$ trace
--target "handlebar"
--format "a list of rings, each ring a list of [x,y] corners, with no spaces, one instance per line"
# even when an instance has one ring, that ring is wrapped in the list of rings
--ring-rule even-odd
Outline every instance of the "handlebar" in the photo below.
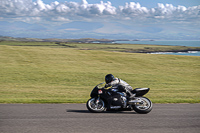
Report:
[[[97,87],[99,89],[105,89],[105,86],[101,87],[102,84],[105,84],[105,82],[98,84]]]

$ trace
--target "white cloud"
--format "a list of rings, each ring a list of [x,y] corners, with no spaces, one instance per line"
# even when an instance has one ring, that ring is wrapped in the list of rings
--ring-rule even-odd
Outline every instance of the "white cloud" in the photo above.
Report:
[[[187,8],[183,6],[178,6],[176,7],[171,4],[166,4],[158,3],[157,7],[149,9],[140,5],[140,3],[131,2],[125,4],[125,6],[114,7],[110,1],[105,3],[102,1],[99,3],[94,4],[90,4],[85,0],[80,3],[74,2],[68,2],[60,3],[56,1],[50,4],[46,4],[41,0],[37,0],[36,2],[32,2],[32,0],[0,0],[0,17],[7,18],[14,18],[22,16],[27,17],[41,17],[46,18],[52,20],[55,16],[69,20],[84,18],[94,17],[108,19],[112,18],[119,19],[127,20],[127,18],[134,20],[142,18],[143,19],[155,18],[158,19],[172,19],[176,20],[181,18],[185,20],[191,19],[199,19],[200,5]],[[64,19],[59,19],[62,21]]]
[[[22,32],[23,24],[15,27],[21,27],[21,29],[15,31],[12,29],[9,34],[7,30],[4,29],[6,23],[14,25],[15,20],[17,24],[22,21],[31,24],[30,30],[35,29],[30,34],[34,34],[37,36],[40,34],[47,35],[51,37],[51,34],[56,33],[52,36],[64,36],[66,34],[70,37],[79,36],[86,37],[90,35],[93,36],[93,35],[104,36],[113,36],[117,38],[122,36],[126,37],[135,38],[145,38],[143,37],[149,38],[154,37],[159,38],[169,36],[176,39],[179,34],[183,35],[189,35],[194,37],[192,38],[199,38],[200,16],[200,5],[195,6],[191,7],[180,6],[173,6],[172,4],[168,4],[158,3],[156,7],[152,8],[143,7],[138,3],[133,2],[125,3],[124,6],[114,7],[110,1],[104,2],[102,1],[98,3],[92,4],[88,3],[87,0],[83,0],[80,3],[76,2],[71,2],[67,1],[63,2],[59,2],[55,1],[49,4],[44,3],[43,0],[35,0],[34,2],[31,0],[0,0],[0,24],[1,34],[21,36]],[[42,29],[48,29],[48,33],[42,30],[38,31],[36,29],[42,28],[38,26],[32,26],[37,24],[46,27]],[[26,27],[24,27],[24,31],[26,31]],[[10,25],[6,26],[10,28]],[[23,33],[26,35],[28,33]]]
[[[125,3],[127,4],[123,7],[124,6],[120,6],[120,13],[122,13],[128,15],[132,15],[136,16],[144,14],[142,15],[144,15],[148,13],[150,11],[145,7],[140,7],[142,6],[138,3],[132,2],[128,3]]]
[[[70,22],[70,20],[69,19],[64,17],[58,16],[59,17],[52,18],[52,21],[65,22]]]

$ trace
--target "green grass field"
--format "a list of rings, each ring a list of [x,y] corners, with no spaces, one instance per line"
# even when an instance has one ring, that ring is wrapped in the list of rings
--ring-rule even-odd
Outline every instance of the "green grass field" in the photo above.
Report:
[[[105,46],[101,45],[102,49],[80,50],[80,45],[76,44],[78,47],[68,47],[58,46],[54,43],[38,42],[26,42],[26,46],[24,42],[0,42],[0,103],[85,103],[89,98],[90,93],[94,86],[99,83],[104,81],[104,76],[109,73],[128,82],[133,88],[140,87],[147,87],[151,88],[150,92],[145,96],[151,99],[153,103],[200,103],[200,57],[196,56],[161,55],[117,52],[112,52],[104,50]],[[91,46],[89,48],[82,44],[83,49],[91,49],[91,47],[101,47],[96,44],[86,44]],[[146,47],[148,46],[142,45],[140,47]],[[130,49],[136,48],[132,46]],[[111,45],[114,47],[119,47],[117,46]],[[21,45],[19,46],[13,46],[15,45]]]

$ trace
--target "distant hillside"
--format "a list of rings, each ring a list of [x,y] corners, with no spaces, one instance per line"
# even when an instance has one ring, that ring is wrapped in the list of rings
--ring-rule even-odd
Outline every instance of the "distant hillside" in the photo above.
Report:
[[[0,36],[0,41],[26,41],[30,42],[34,41],[38,42],[36,41],[41,42],[67,42],[74,43],[72,42],[77,43],[111,43],[116,41],[117,40],[103,39],[99,39],[89,38],[73,39],[62,39],[52,38],[46,39],[30,38],[17,38],[5,36]]]
[[[31,41],[29,42],[34,41],[43,41],[43,39],[33,38],[17,38],[5,36],[0,36],[0,41]]]

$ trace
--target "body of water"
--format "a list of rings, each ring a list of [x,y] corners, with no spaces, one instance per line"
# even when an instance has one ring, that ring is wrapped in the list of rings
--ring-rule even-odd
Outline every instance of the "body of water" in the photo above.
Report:
[[[158,45],[164,45],[179,46],[185,46],[196,47],[200,47],[200,41],[196,41],[190,40],[191,41],[186,40],[188,41],[117,41],[114,43],[120,43],[135,44],[143,44]],[[199,56],[200,56],[200,51],[191,51],[187,52],[176,52],[178,53],[170,52],[162,52],[152,53],[155,54],[166,54],[181,55]]]

